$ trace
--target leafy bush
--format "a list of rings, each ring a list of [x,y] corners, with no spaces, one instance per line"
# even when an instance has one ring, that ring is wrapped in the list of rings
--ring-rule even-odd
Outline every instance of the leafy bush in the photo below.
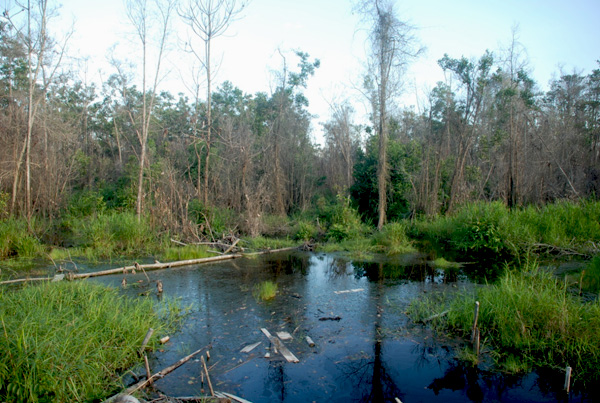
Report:
[[[590,247],[600,241],[600,202],[583,201],[579,203],[561,202],[547,205],[541,208],[531,206],[521,209],[509,210],[500,202],[477,202],[466,205],[455,214],[433,219],[419,219],[406,230],[410,237],[431,244],[436,250],[460,261],[497,262],[529,259],[533,253],[546,253],[562,249],[570,249],[587,254]]]
[[[295,234],[294,238],[298,240],[305,241],[310,241],[311,239],[315,239],[318,235],[318,229],[316,225],[309,221],[302,220],[297,222],[295,226]]]
[[[348,239],[359,238],[367,232],[366,226],[362,223],[358,212],[350,206],[350,199],[338,194],[337,202],[328,208],[322,217],[328,226],[326,233],[326,237],[330,240],[339,242]]]
[[[68,214],[74,217],[85,217],[99,213],[103,213],[106,209],[106,204],[102,195],[95,191],[81,191],[73,195],[67,208]]]
[[[188,210],[191,219],[196,223],[202,226],[205,235],[219,237],[223,234],[234,232],[237,227],[238,227],[240,219],[239,214],[232,209],[228,208],[222,208],[206,206],[195,198],[189,203]]]

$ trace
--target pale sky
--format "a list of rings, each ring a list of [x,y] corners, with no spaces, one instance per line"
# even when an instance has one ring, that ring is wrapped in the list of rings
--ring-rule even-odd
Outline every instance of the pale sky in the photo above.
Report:
[[[600,58],[600,0],[419,0],[396,2],[399,17],[417,27],[416,36],[428,50],[409,70],[402,105],[414,104],[417,96],[423,97],[425,91],[445,78],[436,61],[446,53],[453,57],[479,58],[488,49],[497,54],[510,43],[513,27],[518,25],[519,40],[526,50],[531,74],[542,89],[547,89],[548,81],[561,70],[569,74],[575,69],[586,75],[599,66],[596,62]],[[215,60],[222,61],[215,83],[228,80],[247,93],[270,92],[273,71],[281,68],[281,60],[276,48],[284,50],[300,49],[321,60],[321,66],[309,81],[306,93],[310,103],[309,112],[318,116],[313,126],[318,138],[319,122],[328,118],[328,102],[360,98],[352,84],[360,82],[365,50],[365,34],[359,27],[359,16],[354,14],[351,0],[252,0],[238,21],[233,23],[227,34],[214,42]],[[86,79],[96,81],[109,76],[113,71],[106,61],[107,50],[114,46],[116,56],[135,62],[137,44],[131,34],[122,0],[62,0],[60,27],[64,27],[74,20],[75,33],[70,42],[71,54],[88,58]],[[180,48],[175,44],[169,56],[169,76],[164,79],[163,87],[175,95],[186,90],[180,77],[189,75],[190,63],[182,57]],[[364,113],[364,107],[356,103],[357,113]],[[290,54],[288,64],[296,63]],[[177,40],[177,33],[173,31],[173,39]]]

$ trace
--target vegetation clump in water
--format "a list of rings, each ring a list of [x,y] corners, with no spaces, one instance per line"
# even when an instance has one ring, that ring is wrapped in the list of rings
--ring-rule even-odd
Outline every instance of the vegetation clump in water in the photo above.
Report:
[[[267,280],[255,285],[253,292],[253,296],[257,301],[259,300],[266,301],[275,298],[277,291],[277,284],[271,281]]]
[[[119,295],[117,290],[86,282],[59,282],[26,287],[18,291],[0,290],[0,322],[2,326],[0,340],[0,401],[51,402],[58,401],[80,402],[101,399],[122,386],[119,375],[124,370],[139,362],[138,351],[149,328],[154,328],[156,336],[162,334],[171,326],[163,315],[173,319],[177,317],[177,305],[172,303],[160,314],[155,309],[155,303],[149,299],[132,299]],[[150,346],[156,346],[156,337],[151,340]]]
[[[485,350],[491,349],[491,354],[498,366],[508,372],[512,372],[539,367],[564,368],[571,366],[578,379],[593,381],[598,379],[597,369],[600,364],[600,301],[586,302],[571,293],[566,282],[530,263],[523,271],[507,270],[496,284],[479,288],[474,292],[463,292],[451,298],[437,294],[414,302],[411,306],[410,313],[414,320],[421,320],[446,309],[448,313],[431,322],[440,330],[445,330],[470,340],[474,318],[474,307],[477,300],[480,304],[478,324]]]

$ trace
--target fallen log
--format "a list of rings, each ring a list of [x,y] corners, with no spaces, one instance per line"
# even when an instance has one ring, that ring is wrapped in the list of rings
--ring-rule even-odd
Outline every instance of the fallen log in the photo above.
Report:
[[[241,254],[241,253],[222,255],[213,257],[176,261],[165,263],[158,262],[151,264],[138,264],[94,272],[82,273],[68,273],[64,279],[70,280],[83,279],[108,275],[133,273],[137,270],[142,270],[149,271],[172,268],[191,265],[207,263],[240,258],[246,256],[254,256],[294,250],[298,247],[290,247],[271,250],[266,250],[258,252]],[[51,281],[55,277],[37,277],[33,278],[28,278],[8,280],[0,282],[0,285],[9,284],[15,284],[33,281]]]

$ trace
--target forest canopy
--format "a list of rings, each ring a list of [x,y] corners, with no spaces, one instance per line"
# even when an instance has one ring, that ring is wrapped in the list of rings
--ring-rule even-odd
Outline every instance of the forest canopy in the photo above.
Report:
[[[159,90],[161,48],[166,45],[169,23],[183,14],[172,1],[152,2],[156,18],[150,18],[145,8],[134,8],[141,3],[130,2],[129,18],[137,30],[141,47],[158,56],[144,60],[143,86],[135,85],[131,71],[115,60],[113,73],[100,84],[83,83],[75,70],[65,68],[66,44],[51,37],[51,1],[37,0],[17,17],[7,11],[0,20],[0,200],[3,217],[56,217],[66,212],[91,213],[100,209],[137,212],[138,216],[149,215],[166,227],[183,231],[201,223],[208,207],[229,210],[240,217],[240,232],[258,236],[265,215],[285,216],[314,209],[347,196],[365,222],[381,223],[381,199],[383,194],[387,222],[416,215],[435,215],[448,212],[469,201],[500,201],[510,207],[545,203],[562,199],[598,198],[600,194],[600,67],[588,73],[561,74],[542,92],[517,52],[489,51],[475,58],[447,54],[437,62],[448,78],[431,89],[421,110],[397,105],[394,94],[384,96],[390,107],[383,107],[380,52],[371,55],[376,74],[364,73],[364,92],[372,106],[371,123],[359,125],[353,105],[347,101],[332,104],[330,117],[323,126],[324,144],[316,144],[311,135],[311,120],[304,92],[321,63],[306,51],[280,52],[283,63],[271,92],[245,93],[228,80],[212,89],[210,43],[216,33],[198,30],[202,43],[195,51],[203,67],[195,98]],[[401,38],[399,51],[419,52],[401,19],[392,20],[398,29],[382,42],[375,25],[373,46]],[[223,31],[235,20],[242,4],[223,0]],[[185,17],[201,24],[203,9],[193,11],[192,1]],[[147,40],[152,29],[160,40]],[[512,50],[520,46],[513,37]]]

